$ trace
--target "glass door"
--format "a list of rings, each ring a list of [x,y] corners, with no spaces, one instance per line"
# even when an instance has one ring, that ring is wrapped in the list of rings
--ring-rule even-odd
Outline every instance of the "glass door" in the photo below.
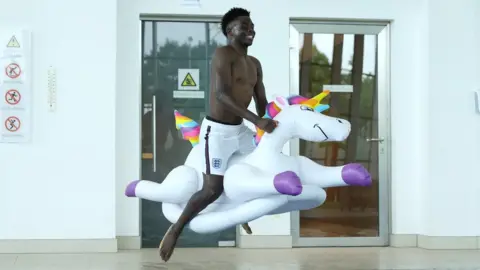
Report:
[[[356,24],[325,22],[292,21],[290,27],[290,47],[291,93],[311,97],[323,90],[330,90],[331,93],[325,103],[329,103],[330,108],[327,114],[349,120],[352,126],[352,130],[347,140],[339,143],[316,143],[294,140],[291,145],[293,155],[303,155],[324,166],[339,166],[350,163],[360,163],[367,168],[372,176],[372,185],[368,187],[350,187],[328,188],[326,202],[318,208],[292,213],[292,232],[295,246],[380,246],[388,244],[389,227],[388,174],[388,93],[389,89],[388,78],[388,26],[384,24]]]
[[[213,53],[217,47],[225,45],[227,41],[222,32],[218,20],[207,21],[203,19],[197,21],[193,19],[175,20],[169,18],[168,20],[142,21],[142,105],[143,110],[142,125],[142,178],[161,183],[172,169],[183,164],[192,147],[190,143],[182,139],[181,134],[175,129],[174,109],[200,123],[208,109],[208,95],[210,87],[210,64]],[[156,248],[171,224],[163,215],[160,203],[142,200],[142,247],[147,248]],[[177,243],[177,247],[213,247],[235,245],[236,229],[234,228],[216,234],[202,235],[185,229]]]

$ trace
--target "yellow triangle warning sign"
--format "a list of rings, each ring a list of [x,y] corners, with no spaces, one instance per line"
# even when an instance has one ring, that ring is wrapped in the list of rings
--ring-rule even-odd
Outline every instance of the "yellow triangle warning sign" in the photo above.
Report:
[[[15,36],[16,35],[13,35],[7,44],[6,48],[20,48],[20,45],[18,41]]]
[[[187,73],[181,84],[182,87],[193,87],[197,86],[197,85],[192,76],[190,73]]]

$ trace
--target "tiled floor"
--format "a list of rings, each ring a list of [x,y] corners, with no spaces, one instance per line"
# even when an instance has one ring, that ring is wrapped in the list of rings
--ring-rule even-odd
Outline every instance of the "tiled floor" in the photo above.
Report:
[[[480,251],[433,251],[418,249],[375,248],[328,248],[276,250],[257,250],[225,249],[177,249],[169,263],[162,263],[157,255],[157,250],[149,249],[138,251],[124,251],[114,254],[58,254],[0,255],[0,270],[7,270],[156,270],[161,269],[184,270],[304,270],[310,269],[315,270],[326,269],[330,270],[367,269],[456,269],[467,270],[480,269]]]

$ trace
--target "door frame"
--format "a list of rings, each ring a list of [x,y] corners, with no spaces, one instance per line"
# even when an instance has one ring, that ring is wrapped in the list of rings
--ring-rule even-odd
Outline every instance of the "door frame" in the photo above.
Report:
[[[390,189],[391,169],[391,160],[390,151],[391,147],[390,106],[390,23],[385,21],[368,22],[362,21],[337,21],[327,20],[297,19],[292,18],[289,25],[290,29],[290,95],[299,95],[299,55],[300,51],[299,40],[299,35],[305,33],[340,34],[360,34],[377,35],[377,78],[378,136],[385,139],[378,145],[379,193],[379,199],[378,203],[379,211],[379,235],[375,237],[300,237],[300,214],[298,210],[291,213],[291,224],[292,246],[297,247],[326,246],[387,246],[389,242],[391,215],[390,207],[391,203]],[[299,156],[300,152],[299,139],[291,139],[290,144],[290,154]]]

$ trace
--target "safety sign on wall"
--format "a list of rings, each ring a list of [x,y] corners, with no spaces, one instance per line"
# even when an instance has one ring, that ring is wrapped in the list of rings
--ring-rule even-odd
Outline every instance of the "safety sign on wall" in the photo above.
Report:
[[[25,142],[26,139],[28,139],[27,133],[28,131],[28,126],[25,125],[24,120],[26,118],[24,112],[19,112],[13,113],[10,114],[3,113],[3,117],[1,118],[2,124],[2,134],[1,134],[3,142],[9,142],[13,143],[17,142]]]
[[[32,123],[31,119],[31,83],[28,76],[30,72],[31,46],[30,48],[31,35],[29,31],[18,31],[0,28],[0,47],[0,61],[0,94],[3,96],[0,108],[0,119],[1,123],[0,142],[9,143],[20,143],[30,141],[30,132]]]
[[[9,63],[5,68],[5,74],[8,78],[12,79],[16,79],[20,77],[21,73],[21,68],[19,64],[17,63]]]
[[[199,69],[178,69],[178,90],[200,90],[200,84]]]
[[[19,104],[21,99],[21,95],[19,91],[16,89],[10,89],[6,91],[5,96],[5,100],[6,104],[13,106]]]
[[[7,44],[7,48],[20,48],[20,44],[17,39],[15,35],[13,35],[10,39],[8,43]]]
[[[6,131],[14,133],[19,131],[21,126],[21,122],[19,118],[16,116],[8,116],[5,120],[4,122]]]

